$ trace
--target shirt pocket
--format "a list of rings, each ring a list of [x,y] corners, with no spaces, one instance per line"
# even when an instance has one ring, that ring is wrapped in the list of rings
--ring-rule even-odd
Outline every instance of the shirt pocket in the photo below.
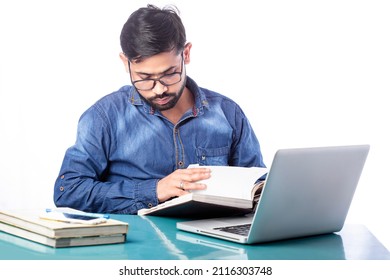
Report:
[[[226,147],[214,148],[204,148],[198,147],[196,150],[197,158],[199,166],[200,165],[224,165],[224,166],[228,165],[229,153],[230,149],[227,145]]]

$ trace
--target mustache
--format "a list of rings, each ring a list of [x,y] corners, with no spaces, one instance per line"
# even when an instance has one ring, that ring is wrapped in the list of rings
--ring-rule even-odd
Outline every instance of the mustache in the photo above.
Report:
[[[172,96],[176,96],[176,94],[174,93],[165,93],[167,92],[164,93],[160,95],[158,95],[154,97],[149,99],[151,101],[152,101],[156,100],[161,99]]]

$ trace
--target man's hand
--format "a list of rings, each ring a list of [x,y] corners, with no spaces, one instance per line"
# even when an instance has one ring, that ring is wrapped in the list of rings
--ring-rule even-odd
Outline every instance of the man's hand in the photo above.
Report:
[[[206,185],[202,183],[198,183],[198,181],[210,178],[211,174],[211,170],[207,168],[189,168],[187,169],[179,169],[174,171],[174,172],[160,180],[157,185],[157,195],[159,202],[163,202],[173,197],[180,196],[186,194],[191,190],[201,190],[206,188]]]

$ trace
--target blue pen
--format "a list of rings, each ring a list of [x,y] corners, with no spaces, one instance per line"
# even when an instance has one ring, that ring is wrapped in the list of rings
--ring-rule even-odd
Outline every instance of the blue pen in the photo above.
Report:
[[[89,217],[102,218],[109,219],[111,215],[107,214],[90,213],[82,212],[69,212],[65,209],[53,209],[47,208],[46,211],[47,213],[52,212],[62,213],[76,215],[80,215]]]

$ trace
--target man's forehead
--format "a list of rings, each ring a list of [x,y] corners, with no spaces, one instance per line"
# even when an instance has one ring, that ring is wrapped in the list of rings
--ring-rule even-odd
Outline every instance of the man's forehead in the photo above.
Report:
[[[160,74],[166,72],[172,68],[177,67],[180,62],[180,56],[175,52],[164,52],[144,59],[137,63],[131,62],[131,67],[134,72],[148,74]]]

